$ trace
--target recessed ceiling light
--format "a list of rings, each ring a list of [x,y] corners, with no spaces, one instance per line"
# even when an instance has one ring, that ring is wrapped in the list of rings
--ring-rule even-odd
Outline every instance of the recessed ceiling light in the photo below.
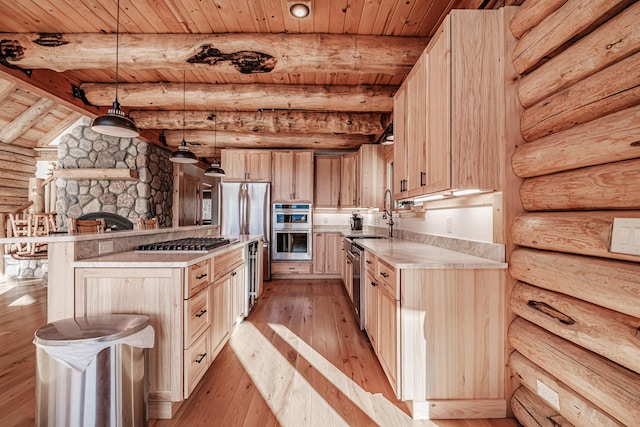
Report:
[[[295,3],[290,6],[290,11],[291,15],[297,18],[304,18],[308,16],[310,12],[310,8],[307,4],[299,3]]]

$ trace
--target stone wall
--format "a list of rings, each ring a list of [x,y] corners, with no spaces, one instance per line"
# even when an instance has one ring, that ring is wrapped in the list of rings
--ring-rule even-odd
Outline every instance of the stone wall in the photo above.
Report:
[[[135,138],[120,138],[102,135],[91,130],[89,118],[85,123],[63,137],[58,146],[58,168],[125,168],[138,170],[139,180],[73,180],[57,179],[58,197],[56,208],[59,226],[66,228],[66,217],[76,218],[82,215],[95,212],[106,212],[120,215],[135,223],[138,218],[158,217],[161,227],[170,227],[172,220],[171,216],[173,191],[173,165],[169,160],[170,153],[166,150]]]

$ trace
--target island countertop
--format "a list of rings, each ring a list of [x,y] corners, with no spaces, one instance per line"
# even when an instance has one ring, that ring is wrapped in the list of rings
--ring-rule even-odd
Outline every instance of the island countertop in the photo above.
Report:
[[[252,242],[257,241],[263,236],[259,235],[241,235],[239,236],[219,236],[233,240],[230,244],[216,248],[206,252],[185,252],[141,251],[130,251],[111,254],[79,260],[72,262],[72,267],[79,268],[122,268],[135,267],[139,268],[152,267],[187,267],[212,257],[244,246]]]
[[[440,269],[447,268],[458,269],[462,268],[471,269],[506,269],[508,264],[487,259],[421,243],[397,239],[364,239],[358,240],[356,236],[355,241],[364,248],[393,266],[400,269]]]

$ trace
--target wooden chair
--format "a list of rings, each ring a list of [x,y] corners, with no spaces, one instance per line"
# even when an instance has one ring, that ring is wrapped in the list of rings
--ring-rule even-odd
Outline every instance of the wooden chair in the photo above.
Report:
[[[79,233],[77,234],[90,233],[105,233],[105,222],[103,218],[99,218],[94,220],[79,220],[75,218],[68,218],[67,222],[68,226],[68,231],[70,234]]]
[[[158,221],[156,217],[149,219],[138,218],[137,223],[139,231],[140,230],[146,230],[159,229],[159,225]]]

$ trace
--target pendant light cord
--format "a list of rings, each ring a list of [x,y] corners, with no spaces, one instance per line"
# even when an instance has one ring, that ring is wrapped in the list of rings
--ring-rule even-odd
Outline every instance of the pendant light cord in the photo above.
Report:
[[[183,141],[185,141],[185,137],[186,117],[186,72],[187,71],[183,70],[183,130],[182,134],[183,138],[182,137]]]
[[[119,75],[118,71],[119,65],[119,30],[120,4],[120,0],[117,0],[117,11],[116,34],[116,66],[115,81],[116,85],[115,98],[115,102],[118,103],[118,79]]]

